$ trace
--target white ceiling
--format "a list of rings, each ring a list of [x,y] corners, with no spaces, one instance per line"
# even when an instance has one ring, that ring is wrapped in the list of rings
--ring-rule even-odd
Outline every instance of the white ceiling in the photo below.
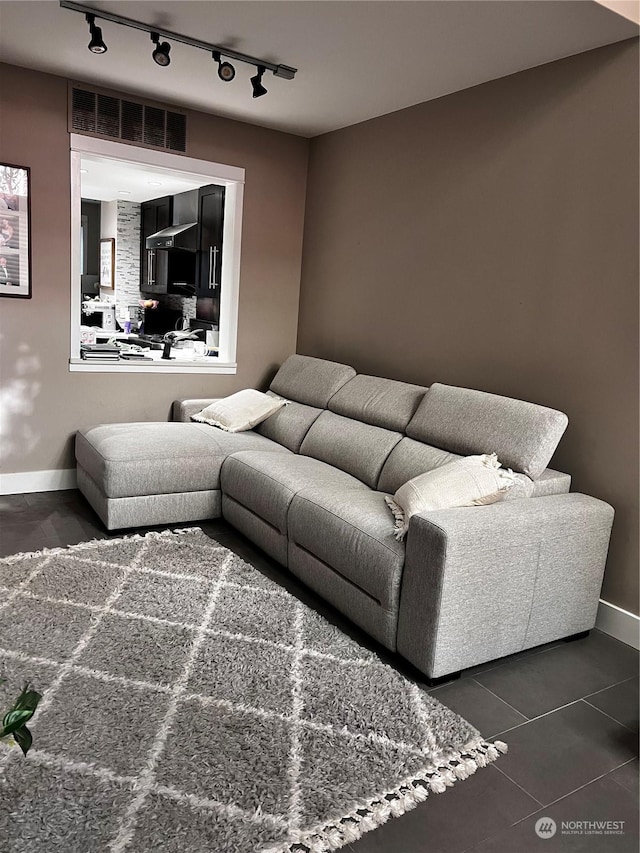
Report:
[[[140,165],[119,160],[107,159],[92,155],[83,155],[81,162],[81,198],[103,201],[119,200],[135,202],[142,202],[161,197],[181,193],[211,183],[211,179],[199,179],[189,174],[157,167]]]
[[[263,80],[269,94],[253,100],[249,80],[256,69],[236,62],[236,80],[225,84],[218,79],[214,62],[206,52],[177,43],[172,46],[170,67],[160,69],[151,59],[151,44],[148,34],[99,20],[109,51],[100,57],[87,51],[88,29],[83,15],[59,7],[57,0],[1,0],[0,5],[0,60],[135,94],[309,137],[356,123],[544,63],[638,35],[638,25],[592,0],[365,0],[258,0],[217,0],[210,2],[147,0],[93,2],[89,5],[265,59],[300,69],[293,81],[276,78],[268,71]]]

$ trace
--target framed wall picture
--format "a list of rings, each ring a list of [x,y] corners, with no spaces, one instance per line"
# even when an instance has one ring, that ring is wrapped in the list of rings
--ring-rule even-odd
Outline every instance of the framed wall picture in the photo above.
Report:
[[[30,209],[30,168],[10,164],[0,163],[0,296],[23,298],[31,298]]]
[[[99,284],[100,288],[114,289],[115,242],[114,238],[100,239],[100,253]]]

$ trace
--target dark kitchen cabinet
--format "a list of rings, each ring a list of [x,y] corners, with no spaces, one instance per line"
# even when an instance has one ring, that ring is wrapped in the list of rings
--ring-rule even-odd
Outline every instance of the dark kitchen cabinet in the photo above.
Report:
[[[198,209],[198,221],[199,225],[198,240],[198,257],[196,291],[196,297],[214,298],[219,305],[221,278],[224,212],[225,188],[220,186],[210,185],[199,190]]]
[[[169,196],[141,203],[141,278],[140,291],[147,293],[160,294],[167,293],[169,255],[164,251],[146,250],[146,238],[172,224],[172,197]]]

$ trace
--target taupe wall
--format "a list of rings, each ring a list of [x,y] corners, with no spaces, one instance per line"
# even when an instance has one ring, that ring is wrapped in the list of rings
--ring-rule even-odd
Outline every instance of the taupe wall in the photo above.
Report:
[[[426,384],[437,380],[527,399],[567,411],[571,422],[552,463],[573,475],[574,489],[608,500],[617,510],[603,594],[605,599],[638,613],[638,46],[634,40],[599,49],[493,82],[314,139],[311,144],[298,340],[298,352],[348,362],[360,371]]]
[[[295,350],[308,147],[308,140],[196,112],[188,113],[188,156],[246,168],[239,318],[238,371],[236,376],[112,374],[68,373],[70,326],[70,185],[66,79],[0,64],[0,160],[32,167],[32,247],[33,299],[0,299],[0,375],[3,473],[72,468],[72,435],[76,429],[100,422],[166,419],[174,397],[224,395],[245,387],[260,386],[270,372]]]

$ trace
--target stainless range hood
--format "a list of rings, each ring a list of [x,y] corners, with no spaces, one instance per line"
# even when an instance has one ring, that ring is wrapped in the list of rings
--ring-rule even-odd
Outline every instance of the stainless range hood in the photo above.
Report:
[[[175,225],[165,228],[146,238],[146,249],[150,250],[155,249],[177,249],[195,252],[197,247],[196,243],[197,237],[197,221],[180,225]]]

